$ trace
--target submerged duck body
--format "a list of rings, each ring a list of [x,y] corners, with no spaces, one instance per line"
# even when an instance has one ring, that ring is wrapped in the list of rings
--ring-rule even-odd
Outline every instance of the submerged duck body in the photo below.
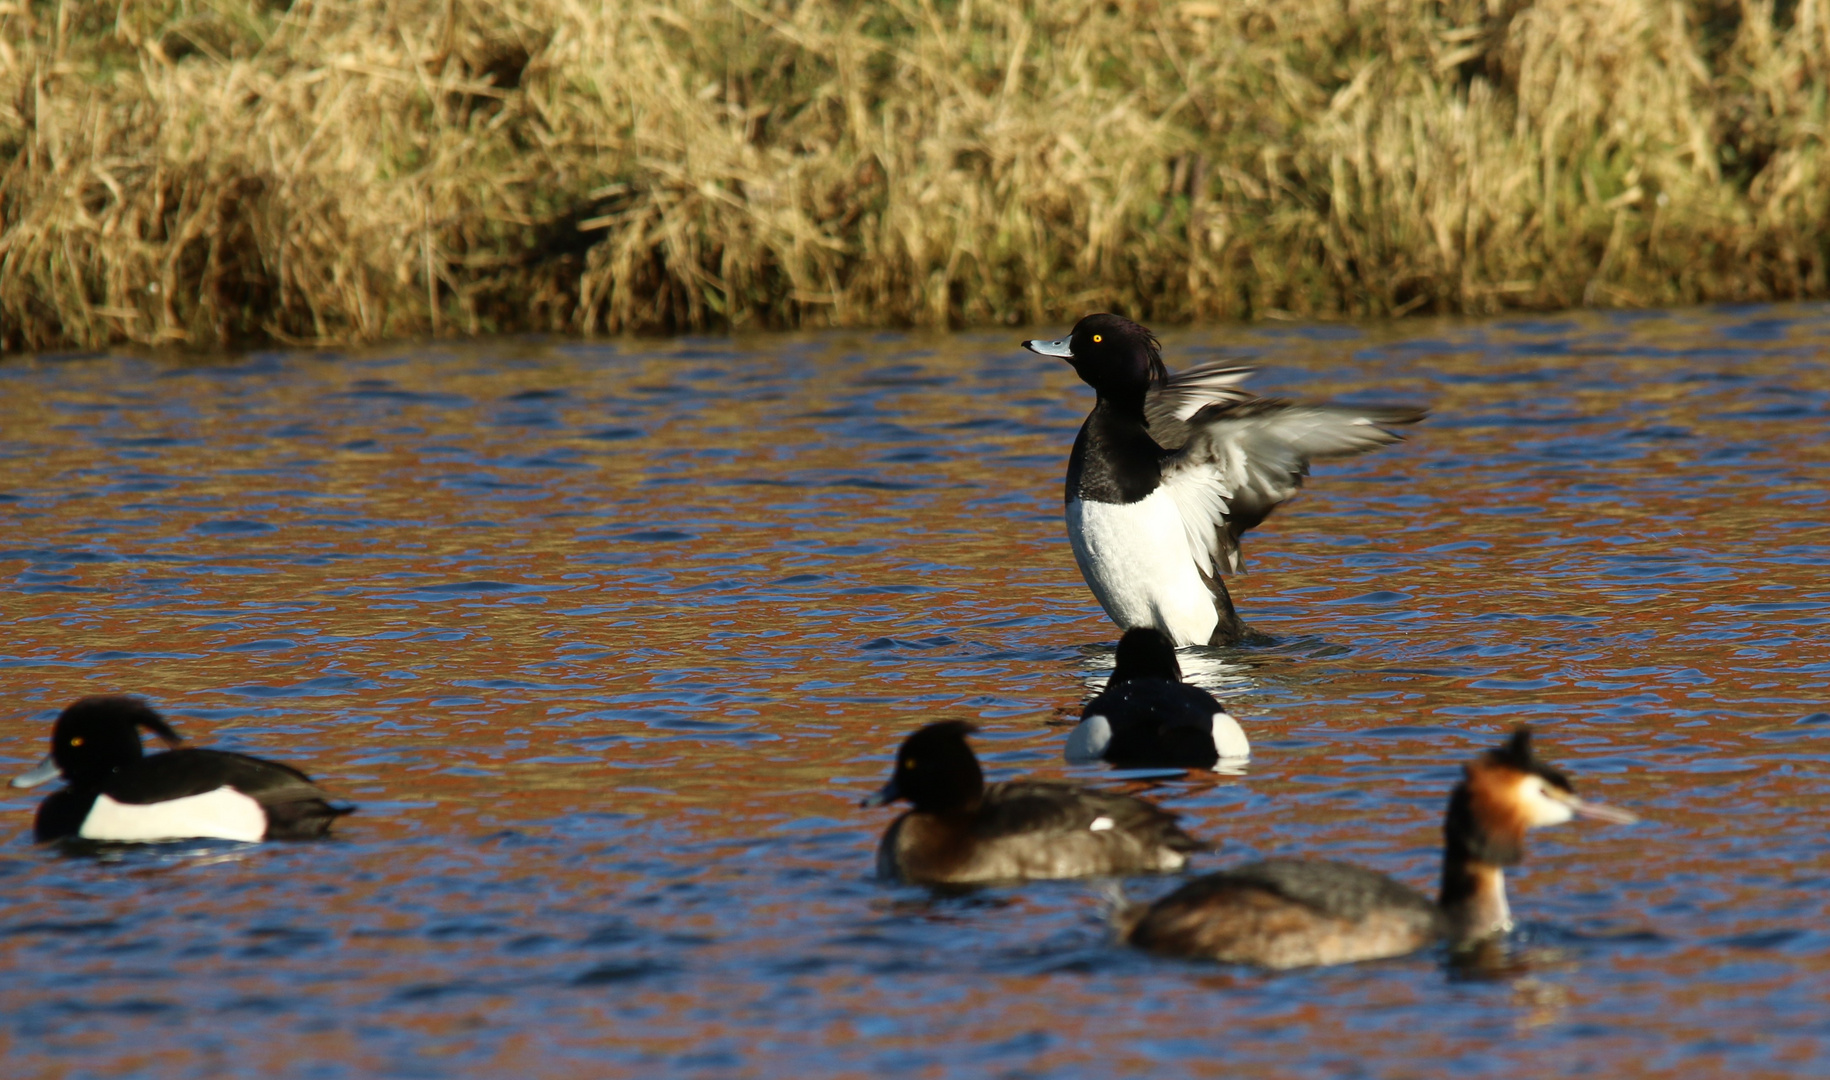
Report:
[[[1074,443],[1066,476],[1065,515],[1070,542],[1083,577],[1108,616],[1121,627],[1154,626],[1179,646],[1235,644],[1255,636],[1239,618],[1221,578],[1240,569],[1239,539],[1298,491],[1312,461],[1352,456],[1401,440],[1389,427],[1414,424],[1426,416],[1424,409],[1313,404],[1258,397],[1237,386],[1254,369],[1209,363],[1171,376],[1162,363],[1159,343],[1147,328],[1115,315],[1103,313],[1085,316],[1065,340],[1022,342],[1030,351],[1068,361],[1098,396]]]
[[[1084,707],[1081,721],[1069,737],[1065,755],[1070,762],[1104,761],[1117,766],[1131,768],[1213,768],[1223,760],[1242,765],[1250,754],[1249,742],[1238,722],[1206,690],[1183,682],[1173,645],[1161,631],[1151,627],[1135,627],[1126,631],[1119,642],[1114,671],[1105,688]]]
[[[976,728],[962,721],[944,721],[920,729],[903,742],[891,781],[867,806],[906,798],[914,807],[892,822],[878,847],[877,868],[882,877],[929,884],[970,885],[1007,881],[1180,871],[1190,854],[1208,847],[1182,830],[1175,815],[1145,800],[1068,783],[1022,780],[986,784],[966,736]]]
[[[62,777],[67,787],[48,796],[38,809],[33,830],[38,841],[77,839],[99,842],[132,843],[208,838],[253,842],[271,839],[315,839],[323,836],[337,817],[350,813],[354,807],[338,805],[304,773],[287,765],[228,751],[180,748],[146,757],[138,734],[143,727],[172,747],[182,740],[160,715],[143,701],[122,695],[83,698],[63,711],[53,730],[51,754],[39,768],[12,781],[14,787],[30,787]]]
[[[1122,938],[1135,946],[1157,952],[1279,969],[1355,962],[1406,955],[1444,940],[1464,949],[1512,929],[1502,870],[1522,860],[1524,832],[1584,816],[1625,824],[1636,820],[1630,813],[1577,798],[1566,776],[1533,756],[1528,729],[1519,728],[1507,743],[1470,763],[1452,793],[1445,818],[1441,889],[1437,901],[1374,870],[1332,861],[1275,859],[1201,876],[1152,904],[1132,906],[1114,916]]]

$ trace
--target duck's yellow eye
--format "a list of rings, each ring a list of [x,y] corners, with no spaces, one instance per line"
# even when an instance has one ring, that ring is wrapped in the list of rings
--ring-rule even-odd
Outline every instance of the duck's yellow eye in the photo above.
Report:
[[[84,739],[81,737],[75,737],[70,740],[70,745],[74,747],[83,745]]]
[[[915,769],[917,764],[916,759],[910,757],[903,760],[903,765],[904,769],[909,770]]]
[[[1103,339],[1101,335],[1095,333],[1092,338],[1093,343],[1101,343]]]

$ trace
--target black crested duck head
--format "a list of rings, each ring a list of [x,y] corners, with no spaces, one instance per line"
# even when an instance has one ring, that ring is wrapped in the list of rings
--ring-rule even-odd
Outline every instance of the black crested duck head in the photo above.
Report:
[[[883,805],[899,799],[907,800],[918,812],[945,813],[969,811],[976,807],[984,789],[983,775],[975,754],[965,740],[977,727],[965,721],[948,720],[929,724],[907,737],[898,752],[894,771],[890,780],[876,796],[866,799],[863,805]]]
[[[14,787],[31,787],[60,777],[74,787],[93,787],[124,766],[131,765],[144,757],[139,730],[145,727],[169,746],[177,746],[182,740],[159,714],[141,699],[122,695],[84,697],[66,708],[53,726],[51,753],[39,767],[11,781]]]
[[[1114,671],[1107,685],[1117,685],[1135,679],[1158,679],[1167,681],[1180,682],[1182,677],[1174,645],[1166,635],[1154,627],[1135,627],[1125,631],[1118,643]]]
[[[1102,396],[1120,402],[1141,402],[1151,386],[1166,381],[1167,373],[1161,358],[1160,344],[1148,328],[1110,312],[1084,316],[1076,325],[1068,338],[1052,341],[1035,339],[1022,342],[1023,347],[1038,354],[1062,359],[1071,364],[1082,379]]]

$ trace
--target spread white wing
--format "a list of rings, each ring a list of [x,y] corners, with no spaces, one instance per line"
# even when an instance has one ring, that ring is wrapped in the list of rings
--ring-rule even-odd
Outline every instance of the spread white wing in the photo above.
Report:
[[[1190,416],[1188,440],[1164,463],[1164,488],[1176,504],[1196,560],[1207,577],[1240,570],[1239,538],[1299,490],[1312,461],[1353,456],[1403,439],[1387,427],[1416,423],[1427,415],[1423,409],[1302,404],[1273,399],[1248,398],[1241,401],[1216,403]]]

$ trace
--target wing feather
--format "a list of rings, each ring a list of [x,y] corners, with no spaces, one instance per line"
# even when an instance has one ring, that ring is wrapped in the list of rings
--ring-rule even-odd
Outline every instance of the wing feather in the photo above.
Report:
[[[1195,559],[1207,576],[1240,571],[1239,539],[1300,489],[1312,461],[1350,457],[1403,439],[1389,427],[1416,423],[1428,415],[1421,408],[1300,404],[1278,399],[1254,398],[1237,403],[1212,403],[1190,417],[1190,438],[1163,463],[1163,484],[1178,509]]]
[[[1251,401],[1256,396],[1237,385],[1256,371],[1255,367],[1216,361],[1197,365],[1168,376],[1151,389],[1146,396],[1145,411],[1147,426],[1160,445],[1173,449],[1182,445],[1190,435],[1188,421],[1203,409],[1213,405],[1236,405]]]
[[[1030,833],[1079,833],[1089,831],[1096,818],[1107,818],[1114,831],[1139,837],[1182,851],[1204,850],[1207,845],[1186,833],[1178,824],[1179,815],[1137,797],[1057,782],[1020,780],[988,784],[974,823],[976,834],[988,838]]]

